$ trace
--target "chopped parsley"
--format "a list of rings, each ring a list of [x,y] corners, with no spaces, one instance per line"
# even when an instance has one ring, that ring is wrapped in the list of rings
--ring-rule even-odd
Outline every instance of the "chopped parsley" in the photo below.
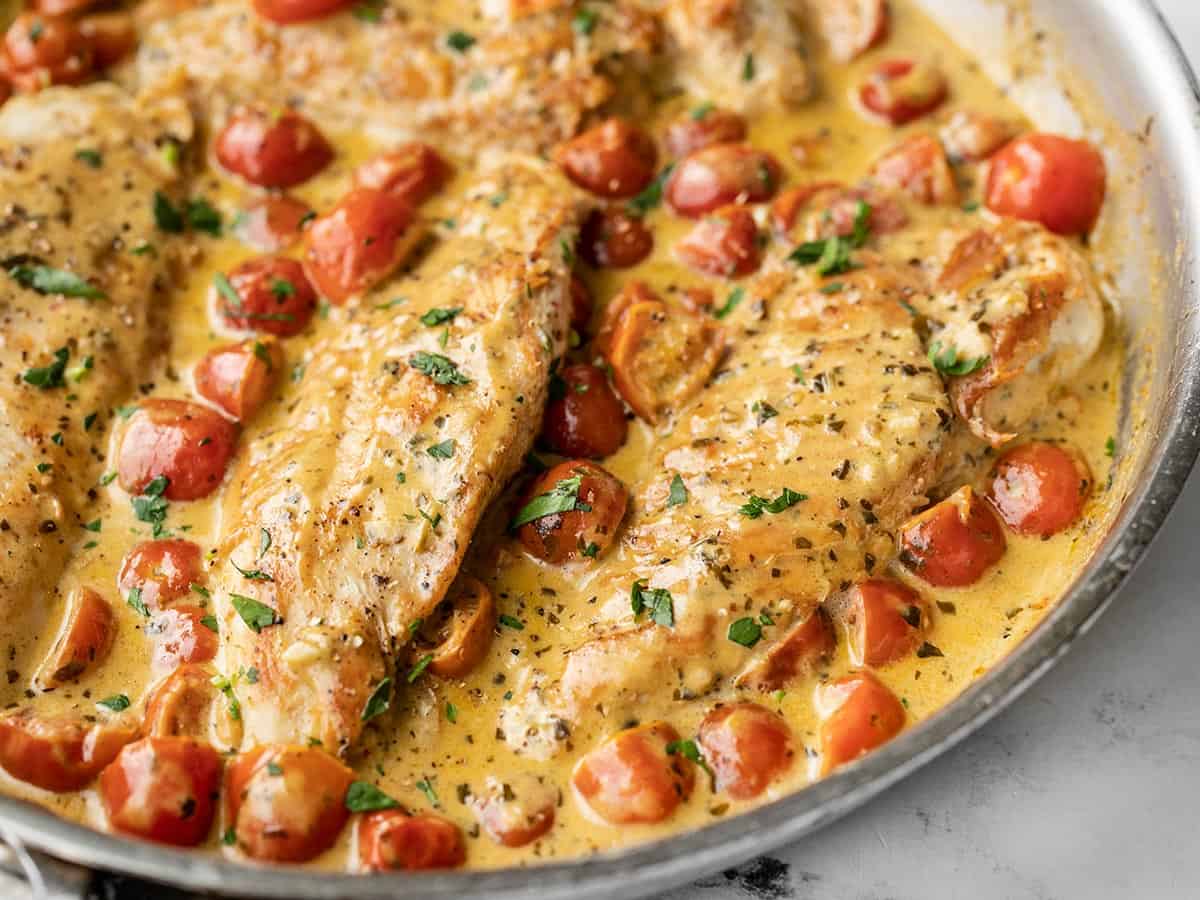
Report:
[[[268,582],[274,582],[274,578],[270,574],[258,569],[250,570],[244,569],[231,559],[230,562],[243,578],[251,581]]]
[[[762,637],[762,626],[752,618],[745,617],[736,620],[730,624],[727,633],[728,640],[748,648],[754,647]]]
[[[1105,443],[1105,455],[1109,458],[1114,458],[1116,454],[1116,443],[1114,437],[1110,436]]]
[[[457,52],[462,53],[466,51],[476,43],[476,38],[469,34],[460,30],[455,30],[446,35],[445,44],[451,49]]]
[[[536,496],[520,509],[510,525],[511,529],[516,529],[528,523],[544,517],[561,513],[576,511],[591,512],[591,505],[579,501],[579,493],[582,483],[582,475],[576,475],[570,478],[559,480],[550,491]]]
[[[807,499],[808,496],[785,487],[777,498],[770,500],[752,494],[749,500],[738,511],[747,518],[756,519],[761,517],[764,512],[778,514]]]
[[[433,653],[423,655],[409,672],[406,677],[407,682],[410,684],[414,683],[424,672],[433,660]]]
[[[742,70],[741,74],[742,80],[748,82],[754,80],[756,73],[755,59],[752,53],[747,53],[744,58]]]
[[[374,689],[368,699],[361,714],[361,720],[365,723],[389,710],[392,681],[391,677],[385,677]]]
[[[184,218],[181,212],[176,208],[168,197],[160,191],[155,191],[153,197],[153,213],[157,227],[164,232],[173,233],[182,233],[184,229]]]
[[[103,163],[103,158],[101,153],[94,149],[81,148],[75,151],[74,155],[75,159],[83,162],[91,168],[96,169],[100,169]]]
[[[680,475],[677,472],[670,483],[667,505],[669,507],[681,505],[687,502],[689,495],[686,487]]]
[[[416,782],[416,786],[425,796],[431,805],[436,808],[440,808],[440,803],[436,793],[433,787],[430,779],[426,778]]]
[[[96,705],[109,709],[114,712],[120,712],[129,708],[131,704],[129,697],[123,693],[112,695],[98,701]]]
[[[631,215],[639,217],[646,215],[649,211],[661,205],[664,190],[666,183],[674,169],[675,163],[670,163],[643,190],[629,200],[626,206],[627,212]]]
[[[44,295],[58,295],[96,300],[107,299],[107,295],[84,279],[70,272],[43,265],[29,265],[21,264],[8,268],[8,274],[22,286]]]
[[[792,261],[801,265],[816,265],[818,273],[823,276],[844,274],[858,267],[851,257],[851,251],[863,247],[870,235],[870,222],[872,207],[864,201],[859,200],[856,207],[851,236],[845,237],[837,235],[824,239],[806,242],[798,246],[787,258]]]
[[[667,755],[680,755],[698,765],[711,775],[711,771],[696,742],[692,738],[669,742],[666,748]]]
[[[363,781],[353,781],[349,787],[344,799],[345,806],[350,812],[357,813],[376,811],[397,808],[400,804],[371,783]]]
[[[352,15],[359,21],[373,24],[381,22],[385,4],[384,0],[363,0],[352,7]]]
[[[185,215],[188,225],[194,230],[204,232],[214,237],[220,237],[222,232],[222,215],[205,199],[201,197],[188,200],[185,207]]]
[[[674,626],[673,596],[665,589],[657,588],[651,589],[647,587],[644,580],[636,580],[631,587],[631,607],[636,620],[644,610],[648,612],[651,620],[656,624],[669,628]]]
[[[215,616],[211,614],[208,614],[199,619],[202,626],[215,633],[219,633],[219,627],[218,622]]]
[[[507,614],[501,614],[498,618],[499,624],[517,631],[524,630],[524,623],[512,616]]]
[[[730,315],[741,303],[744,300],[745,294],[743,287],[735,287],[727,297],[724,304],[713,312],[714,317],[718,319],[723,319]]]
[[[235,610],[244,623],[255,633],[260,633],[263,628],[273,626],[282,622],[275,609],[252,598],[231,592],[230,598]]]
[[[945,347],[941,341],[934,341],[929,348],[928,357],[936,370],[943,375],[956,377],[968,375],[986,366],[991,359],[987,356],[983,356],[974,358],[960,357],[958,350],[954,346]]]
[[[47,390],[64,386],[64,377],[70,352],[66,346],[54,351],[54,361],[43,367],[32,367],[23,373],[22,378],[25,382],[41,389]]]
[[[590,36],[593,32],[597,23],[597,14],[594,10],[583,8],[576,12],[572,20],[572,28],[578,34],[582,36]]]
[[[777,409],[769,403],[765,401],[757,401],[752,404],[751,411],[756,415],[758,424],[762,424],[770,419],[778,416],[779,414]]]
[[[295,287],[292,282],[286,279],[275,277],[270,286],[270,291],[276,299],[282,300],[295,295]]]
[[[431,446],[426,451],[428,455],[437,459],[449,459],[453,457],[455,452],[456,443],[452,438]]]
[[[259,545],[258,558],[261,559],[270,548],[272,544],[272,539],[269,531],[264,528],[260,528],[260,541]]]
[[[102,528],[102,519],[96,519],[81,526],[86,530],[95,533],[99,533]]]
[[[409,360],[409,366],[414,369],[431,378],[437,385],[465,385],[471,383],[471,379],[460,372],[456,363],[440,354],[418,351]]]
[[[702,121],[715,109],[715,104],[711,101],[705,101],[691,110],[690,116],[693,121]]]
[[[156,538],[160,537],[166,532],[164,527],[169,505],[163,494],[169,485],[169,479],[164,475],[160,475],[147,484],[141,495],[132,498],[132,507],[135,516],[138,520],[152,525],[152,535]]]
[[[142,589],[139,587],[134,587],[128,592],[127,599],[127,604],[138,613],[142,616],[147,618],[150,616],[150,612],[146,604],[142,598]]]
[[[445,705],[445,713],[447,720],[453,724],[456,724],[458,719],[458,711],[456,706],[451,702],[447,701]]]
[[[429,310],[420,317],[420,321],[425,325],[429,327],[434,327],[451,322],[463,311],[463,307],[445,308],[438,308],[436,307]]]

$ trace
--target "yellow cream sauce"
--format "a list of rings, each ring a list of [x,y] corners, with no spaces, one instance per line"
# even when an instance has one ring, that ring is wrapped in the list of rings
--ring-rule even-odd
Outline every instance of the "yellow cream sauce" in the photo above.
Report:
[[[754,802],[737,802],[713,793],[702,775],[690,800],[662,825],[614,827],[588,819],[570,793],[570,772],[577,758],[623,722],[580,723],[571,733],[569,751],[545,763],[519,757],[497,735],[497,720],[520,666],[534,652],[552,673],[563,646],[554,622],[587,617],[590,599],[578,563],[561,569],[533,561],[511,538],[500,537],[494,568],[473,571],[493,588],[499,610],[522,621],[524,630],[500,627],[484,664],[460,682],[421,677],[392,701],[399,711],[368,730],[361,755],[351,761],[357,771],[413,811],[431,807],[459,824],[468,835],[468,866],[499,867],[559,859],[638,844],[727,817],[803,787],[817,776],[804,760]],[[910,727],[934,713],[1001,658],[1033,628],[1087,560],[1109,507],[1105,486],[1113,464],[1106,447],[1116,428],[1122,354],[1118,323],[1110,321],[1101,351],[1028,432],[1029,437],[1064,439],[1083,451],[1098,487],[1080,523],[1047,541],[1010,535],[1007,555],[978,584],[966,589],[936,589],[914,582],[935,610],[928,639],[945,654],[940,658],[905,658],[878,673],[907,709]],[[981,110],[1020,121],[1022,117],[974,61],[906,0],[893,0],[893,32],[885,47],[845,66],[817,57],[818,97],[794,111],[751,121],[750,144],[770,151],[784,164],[787,183],[860,179],[873,159],[905,133],[930,128],[926,119],[901,130],[869,121],[855,109],[851,94],[867,72],[885,56],[934,59],[948,75],[952,97],[936,118],[941,122],[957,109]],[[140,698],[161,672],[152,672],[144,619],[120,602],[116,643],[108,660],[73,685],[37,696],[25,689],[54,640],[61,609],[47,609],[46,628],[9,652],[10,682],[2,688],[6,704],[33,702],[36,709],[92,712],[95,700],[122,692],[135,701],[129,715],[140,715]],[[189,396],[191,367],[210,349],[230,339],[212,330],[209,308],[212,276],[255,254],[231,235],[218,241],[200,238],[171,304],[172,348],[162,367],[145,375],[143,392],[160,396]],[[526,848],[502,848],[480,833],[470,809],[459,798],[461,784],[480,788],[485,775],[504,776],[532,772],[562,791],[555,825],[545,837]],[[133,544],[148,537],[148,527],[133,518],[128,498],[115,483],[100,488],[92,519],[102,520],[99,533],[84,532],[58,597],[77,584],[94,584],[113,597],[120,560]],[[646,216],[657,247],[651,258],[632,270],[586,274],[600,313],[626,280],[640,278],[662,291],[709,283],[720,302],[730,287],[690,272],[673,260],[672,247],[691,225],[660,208]],[[354,165],[378,150],[354,135],[334,135],[339,157],[328,170],[295,193],[318,210],[328,208],[346,188]],[[816,746],[813,680],[758,699],[781,712],[800,746]],[[43,792],[2,775],[4,790],[33,800],[65,816],[105,828],[95,789],[62,796]],[[218,530],[219,496],[206,501],[172,504],[167,528],[209,549]],[[684,701],[650,690],[640,720],[665,718],[689,738],[714,698]],[[603,464],[628,484],[645,480],[652,429],[634,419],[626,445]],[[323,306],[308,333],[286,341],[287,369],[302,365],[317,337],[339,327],[347,311]],[[455,180],[424,210],[433,229],[444,227],[471,175],[469,161],[460,160]],[[194,189],[223,210],[227,223],[252,197],[214,174]],[[644,125],[654,133],[707,98],[669,95]],[[247,427],[250,432],[278,427],[294,387],[286,377],[276,396]],[[353,866],[353,827],[313,865],[334,869]],[[908,227],[915,233],[937,228],[944,213],[928,209]],[[834,677],[851,667],[841,640],[827,674]],[[217,822],[208,851],[237,855],[219,842],[226,823]],[[801,163],[791,149],[802,140],[810,153]],[[964,200],[978,200],[978,184],[964,191]]]

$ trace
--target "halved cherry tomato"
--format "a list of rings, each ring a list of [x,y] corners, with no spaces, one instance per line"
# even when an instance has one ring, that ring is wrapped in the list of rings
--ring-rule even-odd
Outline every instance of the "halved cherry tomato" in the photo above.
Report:
[[[81,18],[78,23],[80,34],[92,48],[95,66],[102,69],[116,64],[132,52],[137,45],[137,33],[132,15],[126,12],[108,12],[88,15]]]
[[[989,157],[1014,137],[1014,126],[1010,121],[978,112],[964,110],[956,113],[940,131],[940,137],[947,153],[952,159],[979,162]]]
[[[765,201],[773,196],[782,178],[782,169],[771,155],[744,144],[719,144],[696,151],[681,161],[672,172],[665,189],[666,200],[673,210],[692,219],[732,203]]]
[[[391,193],[413,206],[418,205],[436,193],[445,183],[451,172],[450,166],[433,147],[425,143],[410,142],[362,163],[355,169],[353,178],[354,186]]]
[[[869,177],[876,185],[903,191],[922,203],[929,205],[949,204],[956,205],[959,200],[959,188],[944,150],[937,139],[927,134],[919,134],[908,138],[887,151],[874,162]]]
[[[624,408],[609,384],[607,376],[603,369],[589,364],[576,364],[562,370],[557,381],[552,382],[551,398],[547,405],[542,426],[542,439],[549,448],[560,455],[571,457],[600,458],[611,455],[624,444],[627,434],[627,425]]]
[[[911,519],[902,526],[899,537],[901,561],[918,576],[931,585],[942,587],[965,587],[978,581],[986,570],[1002,558],[1006,549],[1006,542],[1001,524],[985,502],[977,497],[969,486],[964,486],[951,496]]]
[[[657,152],[653,139],[643,130],[620,118],[610,118],[557,147],[554,152],[554,160],[572,181],[596,195],[608,198],[627,198],[636,194],[648,185],[655,175]]]
[[[986,187],[986,204],[990,210],[1000,215],[1039,222],[1052,231],[1064,235],[1085,234],[1091,231],[1100,213],[1106,193],[1106,165],[1103,157],[1091,143],[1051,134],[1035,133],[1016,138],[993,157]]]
[[[342,303],[353,296],[364,292],[391,273],[402,261],[410,244],[402,239],[413,221],[413,210],[407,202],[390,193],[358,187],[346,194],[332,210],[314,221],[306,235],[305,266],[319,292],[333,303]]]
[[[594,303],[591,293],[587,286],[578,275],[572,274],[570,281],[571,314],[570,325],[579,335],[585,334],[591,321]]]
[[[218,645],[217,632],[202,622],[208,614],[205,609],[192,605],[178,605],[156,613],[145,630],[154,642],[153,665],[157,671],[171,671],[183,663],[196,663],[207,662],[215,657]]]
[[[737,678],[738,685],[749,685],[761,690],[778,691],[801,677],[812,673],[829,659],[836,647],[836,636],[829,617],[823,608],[817,607],[806,617],[795,623]]]
[[[906,719],[904,707],[891,691],[869,672],[861,670],[816,688],[818,710],[821,714],[820,739],[822,772],[826,774],[836,767],[854,760],[891,739],[903,729]]]
[[[122,747],[137,737],[137,729],[120,721],[91,723],[69,716],[44,717],[27,708],[0,718],[0,766],[13,777],[48,791],[63,792],[80,790],[114,759]]]
[[[288,195],[273,194],[262,198],[246,209],[237,227],[239,238],[261,252],[273,253],[294,245],[301,237],[305,224],[316,216],[308,205]]]
[[[373,872],[401,870],[410,871],[452,868],[462,865],[466,858],[466,848],[460,827],[446,819],[432,814],[411,815],[401,810],[392,809],[369,814],[358,824],[358,853],[360,866],[366,871]]]
[[[1034,442],[1007,451],[997,463],[989,491],[991,502],[1007,525],[1020,534],[1048,537],[1067,528],[1078,519],[1090,494],[1093,482],[1086,464],[1077,454],[1054,444]]]
[[[658,823],[669,817],[691,794],[695,779],[694,764],[678,752],[669,752],[680,740],[677,730],[665,722],[654,722],[619,732],[581,758],[574,769],[572,782],[579,798],[593,814],[613,825]]]
[[[507,847],[521,847],[533,842],[550,830],[554,823],[559,797],[559,789],[546,783],[542,778],[525,773],[506,775],[502,783],[499,779],[489,778],[483,795],[472,798],[471,805],[484,832],[495,842]]]
[[[719,707],[708,713],[700,725],[697,738],[704,759],[714,774],[717,790],[726,792],[735,799],[749,799],[762,793],[771,782],[783,774],[791,767],[795,754],[791,730],[780,716],[754,703],[736,703]]]
[[[428,671],[441,678],[459,678],[471,671],[485,656],[492,640],[496,621],[495,603],[491,592],[479,579],[461,573],[433,615],[423,621],[414,639],[414,655],[418,660],[428,655],[430,659],[427,665]]]
[[[690,267],[708,274],[728,278],[736,278],[749,274],[757,269],[761,260],[758,239],[758,231],[753,215],[743,206],[730,206],[715,211],[697,222],[689,233],[676,244],[675,251],[680,260]]]
[[[355,774],[329,754],[319,749],[292,745],[272,744],[261,746],[240,755],[228,770],[225,783],[226,822],[232,827],[238,848],[252,858],[275,862],[301,862],[313,858],[335,842],[348,817],[345,796]]]
[[[654,239],[652,234],[640,218],[631,215],[618,208],[595,209],[586,219],[581,229],[579,242],[580,254],[587,263],[596,268],[629,268],[644,260],[653,251]]]
[[[91,7],[99,5],[99,0],[36,0],[28,5],[32,7],[38,12],[47,16],[64,16],[81,12]]]
[[[806,238],[838,236],[848,237],[854,234],[860,218],[860,210],[866,209],[865,225],[871,235],[880,235],[894,232],[906,226],[910,217],[895,198],[886,192],[847,187],[836,183],[825,182],[793,188],[782,192],[771,205],[771,224],[778,231],[787,235],[797,223],[802,213],[806,214]]]
[[[929,607],[916,592],[897,582],[879,579],[871,579],[856,584],[850,591],[845,609],[845,623],[849,637],[850,658],[854,664],[881,667],[897,660],[911,652],[920,643],[929,623]]]
[[[78,84],[93,75],[94,56],[91,44],[84,38],[75,22],[68,18],[26,12],[18,15],[9,27],[4,38],[4,70],[11,83],[21,92],[31,93],[54,84]]]
[[[890,18],[887,0],[816,0],[811,8],[814,22],[819,29],[834,59],[840,62],[849,62],[885,40],[890,30]]]
[[[112,829],[158,843],[180,846],[193,846],[205,840],[213,821],[220,789],[222,762],[220,755],[209,745],[186,737],[147,737],[125,746],[109,766],[100,774],[100,796]]]
[[[282,337],[295,336],[306,328],[317,306],[317,296],[301,264],[291,258],[267,256],[249,260],[229,272],[227,280],[239,300],[236,304],[226,291],[214,285],[210,294],[214,306],[226,327],[236,330],[262,332]]]
[[[194,371],[194,385],[197,393],[217,406],[238,422],[245,422],[266,402],[282,371],[284,356],[282,348],[277,340],[270,336],[246,340],[238,344],[213,349],[200,360]]]
[[[947,98],[948,86],[944,74],[935,66],[929,63],[909,60],[890,60],[882,63],[871,73],[860,88],[859,98],[867,109],[895,125],[903,125],[933,111]]]
[[[168,480],[163,496],[170,500],[195,500],[209,495],[222,481],[236,443],[237,427],[214,410],[196,403],[176,399],[152,398],[140,402],[121,440],[117,466],[121,488],[132,494],[141,494],[156,477],[165,476]]]
[[[598,558],[614,541],[628,504],[628,493],[621,481],[599,466],[586,460],[574,460],[561,463],[544,473],[530,488],[520,505],[518,515],[539,496],[563,489],[560,485],[580,478],[575,509],[540,516],[520,526],[517,533],[521,543],[530,554],[547,562],[560,563],[568,559],[581,557]]]
[[[153,736],[181,736],[204,740],[208,733],[211,706],[217,694],[210,671],[199,664],[183,664],[154,687],[147,701],[143,724],[145,732]]]
[[[103,661],[111,647],[116,626],[111,606],[103,596],[89,587],[81,587],[71,593],[61,631],[45,665],[44,672],[37,680],[45,686],[52,687],[77,678],[92,664]]]
[[[260,187],[285,188],[300,184],[323,170],[334,157],[334,151],[315,124],[299,114],[288,111],[275,116],[260,110],[247,108],[235,113],[217,136],[214,148],[216,159],[225,169]]]
[[[260,16],[276,23],[285,25],[314,20],[331,15],[354,4],[355,0],[253,0],[254,9]]]
[[[140,589],[142,601],[151,609],[162,608],[167,602],[189,594],[192,585],[201,582],[201,548],[193,542],[181,539],[165,539],[140,542],[123,559],[117,583],[123,594],[135,588]]]
[[[734,143],[743,141],[747,134],[747,125],[744,117],[728,110],[708,108],[702,108],[676,119],[668,127],[665,137],[666,146],[672,155],[679,158],[708,146],[724,143]]]

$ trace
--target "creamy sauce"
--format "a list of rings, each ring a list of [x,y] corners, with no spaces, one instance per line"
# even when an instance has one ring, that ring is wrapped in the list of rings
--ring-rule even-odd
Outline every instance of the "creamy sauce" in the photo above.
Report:
[[[565,635],[577,634],[594,610],[586,563],[554,568],[528,557],[514,539],[495,532],[505,512],[485,519],[485,532],[475,539],[492,551],[477,553],[468,568],[492,587],[500,612],[523,622],[523,630],[500,626],[485,662],[461,682],[421,677],[392,701],[399,709],[367,730],[362,752],[352,759],[355,770],[413,811],[434,806],[468,833],[468,865],[482,867],[518,865],[635,845],[727,817],[801,788],[816,777],[814,760],[803,760],[755,801],[737,802],[714,792],[702,775],[690,800],[663,825],[614,827],[589,819],[571,793],[570,774],[578,756],[626,723],[597,718],[576,723],[564,753],[545,761],[519,756],[498,736],[499,712],[512,702],[523,666],[534,656],[548,671],[560,670]],[[935,609],[927,640],[942,651],[942,657],[907,657],[878,673],[907,709],[910,728],[939,709],[1003,657],[1037,624],[1087,561],[1110,508],[1105,486],[1112,464],[1105,445],[1116,429],[1122,355],[1119,323],[1110,320],[1101,350],[1022,435],[1066,441],[1082,451],[1099,487],[1079,523],[1049,540],[1009,535],[1008,553],[977,585],[962,589],[932,589],[893,565],[888,572],[917,588]],[[904,133],[927,130],[928,120],[900,129],[865,120],[849,97],[865,75],[883,56],[935,58],[947,74],[953,95],[936,117],[941,123],[956,109],[984,110],[1019,121],[1021,116],[969,57],[908,3],[894,0],[893,33],[885,48],[844,66],[817,59],[818,97],[791,112],[764,114],[751,121],[750,143],[776,154],[791,184],[814,180],[857,181],[880,153]],[[122,692],[136,701],[155,679],[143,619],[121,602],[116,643],[106,663],[87,672],[78,683],[36,696],[25,688],[56,637],[52,627],[11,648],[6,703],[33,702],[36,709],[91,712],[95,700]],[[253,253],[233,238],[197,240],[187,274],[170,301],[171,349],[168,358],[141,379],[145,395],[188,397],[191,393],[188,373],[206,351],[230,339],[212,331],[208,298],[214,271],[226,271]],[[482,789],[485,775],[504,777],[530,772],[561,792],[555,826],[544,838],[522,849],[500,847],[481,834],[462,796]],[[126,494],[114,483],[101,488],[89,518],[103,522],[98,532],[83,531],[54,602],[60,604],[73,585],[94,584],[113,596],[119,563],[132,544],[148,536],[146,526],[133,517]],[[655,237],[654,255],[634,269],[586,274],[600,310],[629,279],[641,278],[663,293],[710,282],[720,303],[729,285],[693,274],[675,261],[671,249],[692,224],[659,207],[645,219]],[[328,208],[346,188],[353,166],[379,149],[355,134],[333,134],[339,157],[327,171],[294,192],[317,210]],[[817,746],[817,723],[812,697],[815,678],[757,700],[780,711],[805,749]],[[667,719],[689,737],[718,694],[683,701],[648,686],[639,720]],[[209,549],[219,533],[219,495],[204,501],[172,504],[167,527]],[[645,483],[656,431],[634,418],[626,445],[603,464],[627,484]],[[95,791],[61,795],[40,792],[3,775],[4,790],[34,800],[67,817],[105,828]],[[286,341],[287,368],[302,367],[312,344],[345,322],[346,310],[323,306],[308,333]],[[469,161],[461,161],[455,181],[422,211],[435,230],[452,215],[471,176]],[[250,196],[226,179],[209,175],[194,189],[231,216]],[[280,426],[296,387],[286,379],[243,438]],[[658,135],[664,123],[704,102],[706,97],[664,97],[645,126]],[[350,864],[354,830],[347,828],[336,846],[314,863],[333,870]],[[930,208],[908,227],[914,233],[939,228],[947,214]],[[837,654],[821,677],[835,677],[851,668],[842,639]],[[814,150],[802,166],[790,148],[803,137]],[[217,823],[208,850],[237,856],[219,843],[225,824]],[[975,473],[980,488],[992,459],[983,458]],[[963,200],[979,200],[979,185],[969,185]],[[901,255],[906,237],[902,232],[890,246]],[[48,622],[59,620],[57,605],[48,611]]]

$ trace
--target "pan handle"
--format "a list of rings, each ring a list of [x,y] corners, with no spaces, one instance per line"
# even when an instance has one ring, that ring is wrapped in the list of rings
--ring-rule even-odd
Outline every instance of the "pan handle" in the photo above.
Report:
[[[0,878],[9,875],[25,880],[31,900],[85,900],[92,881],[92,873],[85,868],[54,859],[38,851],[25,847],[18,837],[6,828],[0,825]]]

